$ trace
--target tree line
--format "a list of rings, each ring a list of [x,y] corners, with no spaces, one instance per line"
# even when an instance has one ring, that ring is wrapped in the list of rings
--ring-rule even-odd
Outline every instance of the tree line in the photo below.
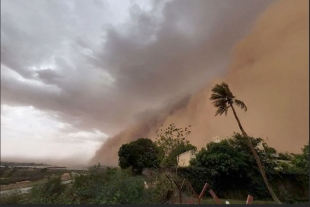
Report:
[[[227,115],[229,109],[231,109],[239,127],[241,134],[235,133],[227,139],[223,140],[219,143],[209,143],[196,154],[196,158],[190,161],[190,166],[202,167],[213,173],[219,179],[229,178],[232,179],[236,176],[246,179],[252,179],[260,175],[273,200],[277,203],[281,203],[270,183],[268,178],[268,174],[278,171],[294,173],[300,173],[309,174],[309,144],[303,147],[301,154],[279,153],[279,157],[285,160],[291,161],[291,163],[282,162],[278,162],[274,155],[277,153],[275,149],[267,145],[262,138],[258,138],[250,137],[245,131],[238,116],[234,107],[237,106],[247,112],[247,107],[245,103],[235,97],[227,84],[223,82],[222,84],[216,84],[212,89],[212,94],[210,98],[214,107],[217,109],[215,115]],[[191,132],[190,130],[191,126],[184,128],[179,128],[173,124],[167,127],[156,131],[157,137],[154,143],[151,139],[145,138],[141,138],[121,146],[118,153],[119,159],[119,166],[123,169],[131,168],[134,174],[141,174],[144,168],[178,168],[178,155],[189,150],[197,151],[197,147],[193,146],[187,139]],[[259,145],[263,146],[263,149],[258,148]]]

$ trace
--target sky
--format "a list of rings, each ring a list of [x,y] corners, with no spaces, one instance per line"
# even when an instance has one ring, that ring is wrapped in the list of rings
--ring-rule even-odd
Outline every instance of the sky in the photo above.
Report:
[[[229,1],[223,0],[139,0],[61,0],[1,0],[1,159],[35,159],[56,160],[68,163],[85,163],[94,156],[95,152],[110,138],[140,122],[148,122],[158,116],[165,116],[173,109],[184,105],[184,101],[214,79],[222,76],[228,72],[233,46],[248,33],[260,15],[274,0],[233,0]]]

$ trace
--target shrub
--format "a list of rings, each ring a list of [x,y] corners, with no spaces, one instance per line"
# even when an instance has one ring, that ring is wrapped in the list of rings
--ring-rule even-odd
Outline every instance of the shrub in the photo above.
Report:
[[[16,191],[15,191],[11,194],[4,195],[6,194],[4,194],[0,195],[0,204],[20,204],[23,198],[23,197],[17,189]]]

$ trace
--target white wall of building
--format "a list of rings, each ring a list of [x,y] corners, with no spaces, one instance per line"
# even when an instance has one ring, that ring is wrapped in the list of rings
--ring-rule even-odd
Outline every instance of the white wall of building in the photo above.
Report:
[[[193,159],[197,156],[196,155],[195,151],[191,150],[188,151],[183,153],[178,156],[178,166],[181,167],[186,167],[190,165],[189,161],[192,159]]]

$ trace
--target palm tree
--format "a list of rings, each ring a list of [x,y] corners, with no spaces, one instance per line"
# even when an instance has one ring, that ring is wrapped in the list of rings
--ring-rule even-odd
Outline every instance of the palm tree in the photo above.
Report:
[[[221,85],[217,84],[212,88],[212,94],[210,98],[213,102],[212,103],[217,109],[215,116],[224,114],[225,112],[225,116],[226,116],[229,108],[231,108],[236,119],[243,136],[247,138],[247,143],[255,159],[258,166],[259,170],[268,189],[272,197],[275,202],[281,204],[281,202],[276,195],[271,186],[266,176],[266,174],[259,157],[252,143],[251,139],[247,134],[243,128],[239,119],[236,113],[234,106],[235,105],[239,107],[245,111],[247,111],[247,106],[240,100],[236,99],[236,98],[232,93],[229,88],[228,84],[227,84],[223,82]]]

